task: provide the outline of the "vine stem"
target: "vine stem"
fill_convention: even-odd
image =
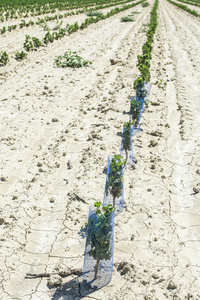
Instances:
[[[126,161],[125,166],[127,164],[128,158],[128,150],[125,150],[126,156]]]
[[[101,259],[97,258],[97,261],[95,269],[95,273],[94,280],[98,279],[97,278],[98,271],[99,267],[100,260]]]

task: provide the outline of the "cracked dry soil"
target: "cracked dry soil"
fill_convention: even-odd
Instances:
[[[80,277],[74,276],[62,278],[61,285],[50,287],[46,278],[25,279],[26,273],[60,272],[74,268],[82,268],[85,243],[85,234],[84,225],[87,220],[89,208],[95,201],[102,201],[105,184],[105,176],[104,169],[107,164],[107,154],[120,152],[121,136],[117,133],[122,132],[123,122],[128,121],[129,103],[128,95],[134,95],[133,82],[137,75],[136,61],[146,37],[141,30],[143,23],[148,23],[153,1],[147,9],[139,6],[100,22],[34,53],[30,54],[26,62],[14,62],[14,50],[11,44],[15,37],[15,33],[10,33],[4,41],[4,46],[12,57],[10,65],[1,68],[1,93],[0,100],[1,128],[1,172],[0,191],[1,197],[0,220],[0,262],[0,299],[5,300],[96,299],[120,300],[189,299],[200,300],[200,217],[199,213],[200,201],[200,194],[193,194],[193,187],[200,188],[200,118],[199,97],[200,75],[200,43],[199,20],[174,6],[165,0],[160,0],[158,11],[158,26],[155,34],[151,65],[152,86],[149,108],[142,114],[141,131],[133,140],[134,157],[138,160],[133,169],[127,170],[125,174],[125,208],[123,213],[115,219],[114,269],[111,284],[93,293],[88,293],[79,286]],[[59,69],[53,66],[54,58],[68,50],[76,51],[79,55],[94,62],[91,68],[77,69]],[[121,24],[120,17],[134,11],[141,12],[135,15],[135,22]],[[109,59],[122,60],[123,63],[111,65]],[[38,30],[36,26],[28,31],[31,36]],[[21,39],[25,31],[18,31]]]

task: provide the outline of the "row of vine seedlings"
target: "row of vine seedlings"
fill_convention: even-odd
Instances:
[[[131,97],[130,102],[130,108],[129,121],[124,123],[123,128],[123,132],[120,155],[116,154],[108,157],[107,173],[103,203],[97,202],[91,208],[90,206],[87,226],[86,243],[83,270],[83,284],[85,284],[91,289],[99,289],[106,285],[111,281],[113,269],[114,232],[114,217],[123,211],[124,203],[124,185],[123,178],[125,170],[134,163],[132,141],[133,135],[140,131],[140,122],[142,113],[148,106],[148,99],[152,85],[150,82],[150,64],[153,38],[157,25],[157,12],[158,0],[156,0],[151,13],[149,28],[146,34],[148,39],[142,48],[142,55],[138,55],[138,59],[137,66],[140,72],[140,74],[134,82],[134,88],[136,92],[136,97]]]
[[[88,27],[90,25],[94,23],[97,23],[98,21],[106,19],[116,14],[126,10],[144,2],[146,0],[139,0],[138,2],[125,5],[124,4],[121,8],[117,7],[112,9],[104,15],[105,14],[100,14],[95,17],[91,17],[87,18],[82,22],[80,26],[79,26],[77,21],[73,24],[67,24],[64,28],[60,28],[58,29],[60,30],[52,32],[51,34],[49,29],[48,31],[42,40],[40,40],[36,37],[32,37],[32,38],[28,35],[25,36],[25,41],[23,45],[23,49],[24,48],[26,52],[22,51],[24,50],[15,53],[15,59],[19,61],[23,60],[27,57],[27,53],[34,51],[36,51],[40,48],[52,43],[56,40],[58,40],[64,37],[68,32],[68,35],[74,33],[80,29],[81,30]],[[9,57],[6,51],[0,51],[0,66],[6,66],[9,61]],[[31,20],[29,23],[24,23],[26,22],[22,20],[21,26],[26,26],[33,25]],[[5,33],[6,28],[2,28],[1,30],[0,28],[0,33]]]
[[[4,4],[5,6],[1,5],[0,8],[0,22],[4,22],[6,20],[10,19],[27,18],[31,16],[39,16],[45,14],[51,13],[55,13],[57,9],[57,11],[61,11],[68,10],[84,8],[82,9],[85,11],[90,7],[94,10],[105,8],[113,6],[120,4],[123,4],[124,2],[123,0],[119,0],[119,1],[108,3],[108,1],[96,1],[96,2],[96,6],[95,7],[93,1],[82,1],[84,2],[80,3],[79,4],[77,0],[77,4],[73,1],[72,0],[70,5],[70,1],[60,2],[50,3],[46,4],[42,3],[23,5],[18,5],[15,3],[9,3],[9,5]],[[125,2],[127,3],[127,2],[131,2],[134,0],[129,0]],[[67,12],[64,16],[69,14]],[[97,5],[98,3],[102,3],[99,5]]]

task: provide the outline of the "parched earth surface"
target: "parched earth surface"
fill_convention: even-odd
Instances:
[[[145,8],[140,5],[99,22],[28,55],[27,59],[21,62],[14,61],[14,53],[22,49],[25,32],[18,29],[1,38],[4,50],[10,54],[10,64],[0,68],[0,109],[1,123],[0,127],[1,155],[0,192],[1,196],[0,219],[0,298],[4,300],[93,299],[124,300],[200,299],[200,193],[194,193],[193,188],[200,189],[200,114],[199,97],[200,75],[200,44],[199,19],[185,12],[164,0],[160,0],[158,10],[158,26],[155,34],[151,65],[151,78],[152,86],[149,106],[142,115],[140,133],[133,137],[134,167],[126,170],[124,177],[124,211],[115,218],[114,237],[114,262],[112,280],[109,285],[96,291],[89,291],[81,286],[81,276],[73,275],[66,277],[25,279],[27,273],[51,273],[83,268],[85,244],[85,226],[90,205],[103,200],[106,176],[105,172],[108,154],[119,153],[121,142],[123,123],[129,120],[130,96],[134,96],[133,82],[138,73],[136,66],[138,56],[146,39],[145,30],[154,2]],[[68,50],[75,51],[84,58],[92,61],[92,67],[76,69],[55,67],[54,59]],[[119,18],[134,12],[135,22],[122,23]],[[36,26],[28,29],[28,34],[37,36],[42,29]],[[113,66],[110,59],[121,60]],[[85,19],[81,14],[75,18]]]

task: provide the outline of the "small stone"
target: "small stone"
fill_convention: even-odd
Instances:
[[[73,167],[73,166],[70,160],[68,160],[67,165],[68,169],[72,169]]]
[[[135,235],[133,233],[131,236],[131,241],[133,241],[135,237]]]
[[[15,220],[16,220],[16,218],[12,213],[9,217]]]
[[[144,300],[152,300],[152,296],[151,295],[149,296],[150,295],[145,295],[144,298]]]
[[[155,273],[153,273],[152,276],[154,279],[158,279],[160,277]]]
[[[14,200],[18,199],[18,196],[14,195],[13,196],[12,200]]]
[[[106,150],[106,149],[105,145],[101,145],[100,148],[102,150]]]
[[[130,266],[126,265],[123,267],[122,275],[124,275],[129,272],[131,271],[131,270]]]
[[[61,285],[62,281],[62,278],[57,274],[53,275],[51,275],[48,281],[48,285],[52,287]]]
[[[124,275],[130,272],[131,272],[131,271],[134,267],[135,266],[131,264],[124,261],[123,261],[119,263],[117,267],[117,271],[119,271],[121,275]]]
[[[152,164],[151,167],[152,170],[156,169],[155,168],[155,164]]]
[[[66,156],[66,152],[63,152],[63,156]]]
[[[52,118],[52,122],[57,122],[60,121],[56,118]]]
[[[48,86],[44,86],[44,89],[47,90],[50,88]]]
[[[144,286],[148,284],[148,281],[143,279],[142,281],[141,279],[141,282]]]
[[[177,288],[177,285],[172,281],[170,281],[167,287],[168,290],[173,290]]]
[[[42,167],[43,163],[39,162],[37,164],[38,167]]]
[[[7,182],[7,179],[5,177],[1,176],[0,180],[3,182]]]
[[[6,220],[2,217],[0,217],[0,224],[1,226],[4,222]]]
[[[195,194],[199,193],[199,189],[198,189],[194,187],[193,186],[193,190]]]
[[[151,147],[155,147],[158,143],[158,142],[154,140],[150,140],[150,145]]]
[[[154,101],[154,103],[152,100],[151,105],[155,106],[159,106],[161,104],[159,103]]]
[[[150,188],[148,188],[147,191],[150,192],[153,190]]]
[[[156,136],[161,137],[163,135],[161,131],[159,130],[154,130],[156,131],[151,131],[149,134],[153,136]]]
[[[51,197],[50,200],[51,203],[54,203],[56,199],[54,198],[56,197]]]

